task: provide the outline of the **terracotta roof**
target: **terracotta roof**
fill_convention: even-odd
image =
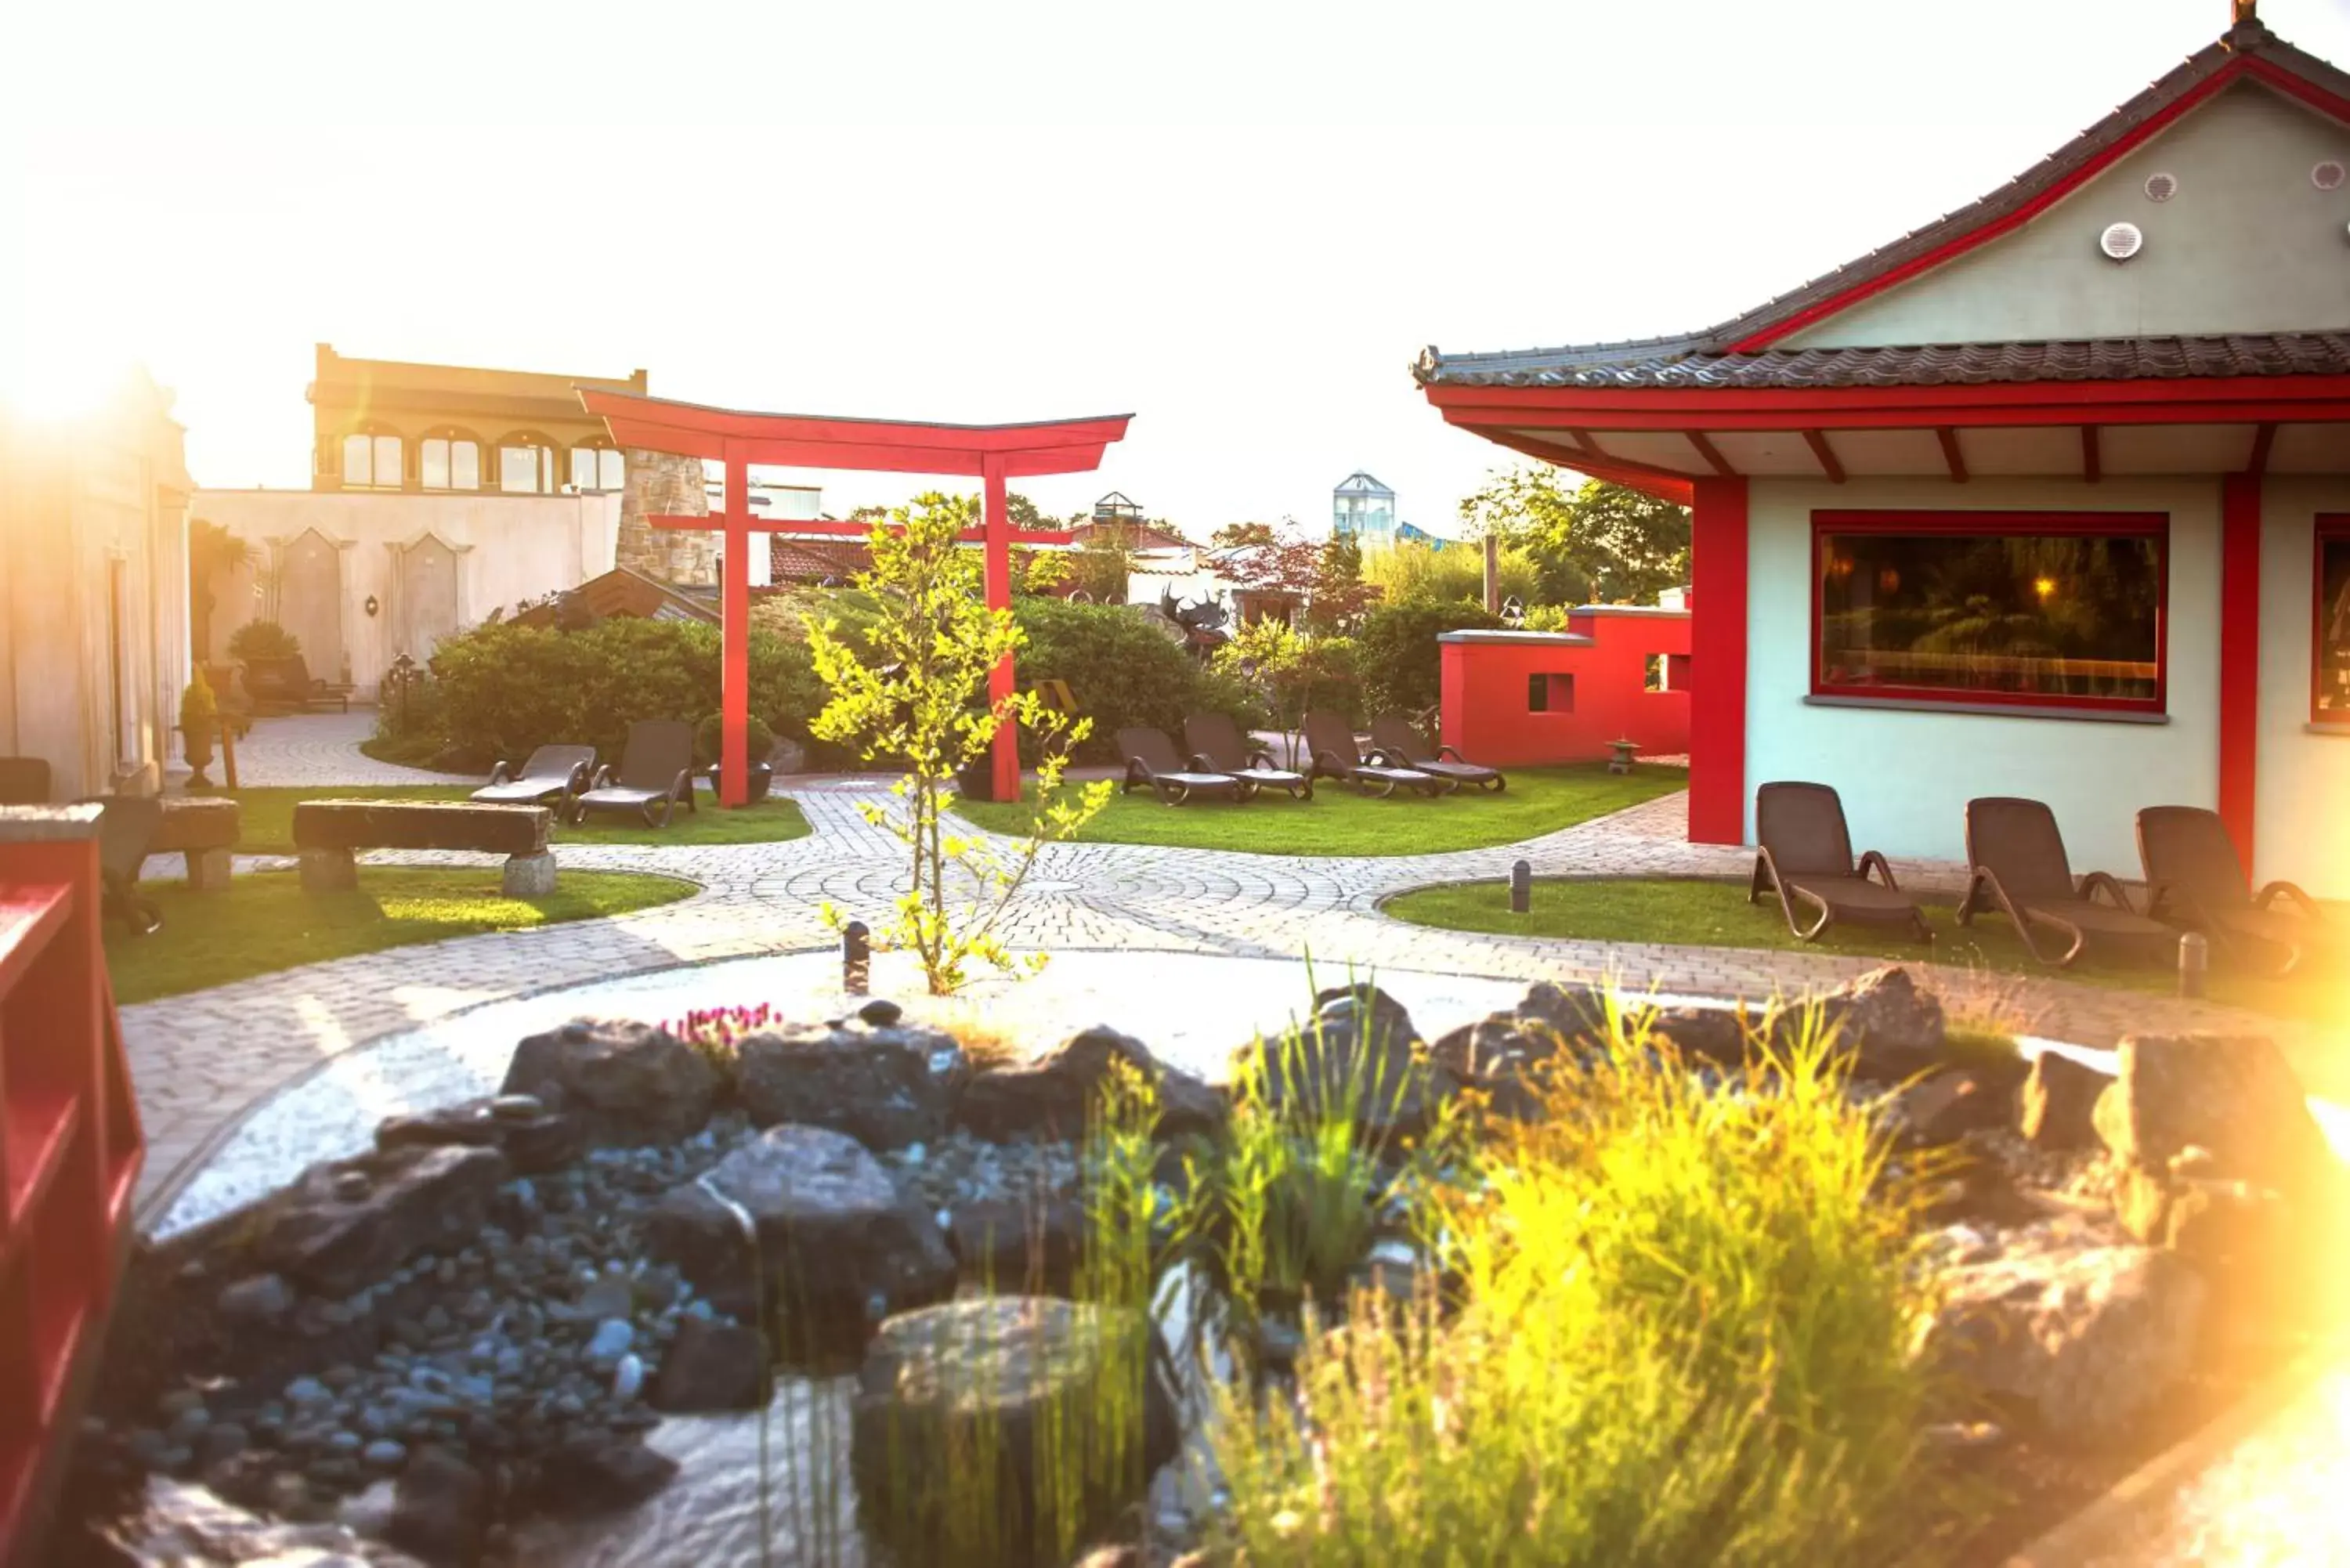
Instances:
[[[1695,334],[1498,353],[1444,354],[1431,345],[1414,361],[1413,375],[1422,385],[1756,385],[1872,384],[1857,375],[1849,381],[1767,379],[1804,370],[1783,367],[1787,355],[1768,350],[1733,355],[1736,348],[1762,348],[1755,340],[1791,331],[1850,292],[1915,269],[1968,236],[2033,213],[2116,148],[2200,91],[2218,90],[2214,78],[2294,78],[2325,99],[2350,101],[2350,75],[2279,38],[2255,19],[2247,18],[2032,169],[1987,196],[1732,319]],[[1883,350],[1887,354],[1952,355],[1981,348],[1991,354],[1972,379],[2054,379],[2057,372],[2007,377],[1994,368],[2033,366],[2035,350],[2105,349],[2106,346],[2018,344]],[[2295,343],[2297,338],[2125,339],[2125,351],[2150,365],[2165,362],[2164,343]],[[1880,369],[1881,384],[1929,384],[1970,377],[1943,373],[1915,383],[1902,378],[1927,373],[1922,362],[1896,372]],[[1745,369],[1723,370],[1721,360],[1771,361],[1755,371],[1766,379],[1741,381]],[[1710,361],[1670,380],[1653,379],[1690,360]],[[2303,373],[2295,367],[2236,372],[2246,374]],[[2136,374],[2195,374],[2200,371],[2147,369]]]
[[[2350,331],[1950,345],[1770,349],[1746,354],[1690,352],[1638,354],[1619,358],[1482,355],[1476,365],[1445,366],[1445,385],[1665,389],[1886,387],[2152,379],[2350,374]]]
[[[872,564],[869,547],[864,541],[849,539],[809,539],[774,535],[770,535],[771,577],[775,582],[821,582],[830,577],[845,582],[852,576],[868,570]]]

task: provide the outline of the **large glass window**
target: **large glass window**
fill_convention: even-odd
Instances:
[[[2112,709],[2159,712],[2164,707],[2168,521],[2160,514],[1821,512],[1814,514],[1814,692],[1938,702]]]
[[[420,445],[420,476],[422,488],[436,490],[477,490],[480,486],[480,450],[478,442],[469,437],[451,434],[427,437]]]
[[[2315,568],[2315,608],[2312,718],[2314,722],[2350,725],[2350,516],[2321,517],[2317,530]]]
[[[582,445],[570,450],[570,483],[575,488],[584,491],[610,491],[623,488],[625,469],[623,454],[617,449]]]
[[[399,488],[402,482],[402,445],[400,436],[386,433],[355,432],[345,437],[342,483],[348,487]]]
[[[556,452],[551,446],[519,438],[511,438],[499,448],[500,488],[504,492],[521,493],[553,493],[556,488]]]

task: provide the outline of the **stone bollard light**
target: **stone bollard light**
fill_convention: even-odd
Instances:
[[[2184,999],[2200,999],[2205,996],[2210,961],[2209,940],[2203,933],[2190,931],[2181,934],[2178,942],[2178,994]]]
[[[870,955],[869,930],[864,921],[851,920],[842,929],[843,991],[848,995],[865,995],[868,992]]]
[[[1528,860],[1522,858],[1513,863],[1510,881],[1510,907],[1513,914],[1527,914],[1530,909],[1531,886],[1531,866]]]

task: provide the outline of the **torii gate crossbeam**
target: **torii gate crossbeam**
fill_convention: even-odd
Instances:
[[[756,518],[749,507],[747,472],[750,464],[979,477],[983,495],[984,588],[990,607],[1010,607],[1010,548],[1013,544],[1066,544],[1069,532],[1014,530],[1007,511],[1009,479],[1094,470],[1107,444],[1124,437],[1130,414],[1005,425],[955,425],[740,411],[584,387],[576,389],[587,411],[603,419],[614,444],[722,462],[725,471],[725,512],[715,516],[660,515],[646,519],[655,528],[723,532],[721,604],[723,652],[721,804],[733,807],[747,803],[749,548],[754,532],[864,534],[861,524]],[[992,791],[998,800],[1018,797],[1019,774],[1016,727],[1007,722],[996,732],[992,761]],[[1014,693],[1014,670],[1008,655],[990,675],[990,701],[1000,703]]]

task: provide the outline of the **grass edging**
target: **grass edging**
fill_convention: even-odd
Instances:
[[[2094,1553],[2119,1544],[2124,1532],[2143,1522],[2154,1510],[2172,1502],[2186,1483],[2210,1468],[2224,1454],[2291,1407],[2331,1369],[2350,1361],[2350,1345],[2335,1343],[2304,1353],[2226,1410],[2129,1474],[2085,1508],[2006,1559],[2002,1568],[2076,1568]]]

